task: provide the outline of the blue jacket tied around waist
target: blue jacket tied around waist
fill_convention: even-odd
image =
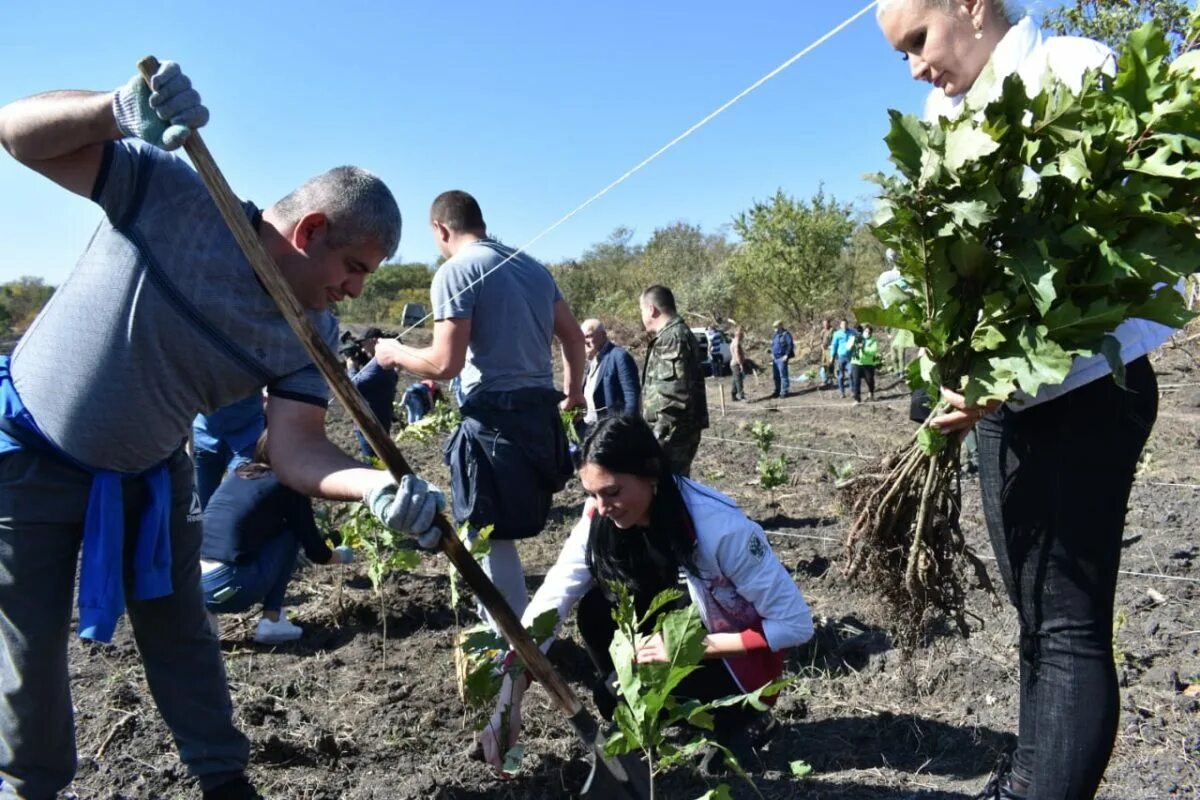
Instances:
[[[141,514],[133,561],[133,592],[138,600],[148,600],[172,594],[170,537],[171,481],[165,462],[141,473],[129,474],[94,468],[79,462],[49,442],[20,398],[11,379],[10,357],[0,357],[0,454],[29,450],[47,454],[92,475],[84,527],[79,584],[79,636],[109,643],[125,607],[123,563],[125,514],[122,484],[124,480],[145,479],[149,487],[149,503]]]
[[[453,513],[457,523],[469,522],[476,530],[493,524],[493,540],[521,539],[539,534],[545,524],[553,494],[564,487],[573,470],[558,407],[563,395],[554,389],[524,388],[506,392],[474,392],[462,407],[463,422],[443,447],[446,463],[451,466]]]

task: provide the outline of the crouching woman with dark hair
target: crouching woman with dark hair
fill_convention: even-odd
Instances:
[[[522,616],[526,626],[548,609],[556,609],[560,625],[574,606],[579,605],[577,623],[586,648],[597,669],[596,698],[600,712],[610,719],[617,701],[609,688],[614,667],[608,650],[615,631],[613,586],[628,585],[640,617],[658,593],[673,588],[687,589],[680,605],[694,604],[708,633],[706,661],[676,688],[674,695],[704,702],[760,688],[782,675],[784,650],[807,641],[813,634],[811,615],[801,593],[771,549],[760,526],[747,518],[733,500],[692,480],[671,474],[660,445],[645,422],[633,417],[609,417],[598,422],[583,444],[578,475],[589,499],[556,562]],[[514,680],[506,677],[492,722],[480,735],[483,757],[499,769],[506,750],[517,742],[521,725],[520,707],[529,679],[526,674]],[[734,707],[716,711],[714,737],[738,756],[744,767],[751,752],[751,729],[761,728],[762,715],[752,709]],[[666,660],[662,639],[657,634],[641,643],[635,657],[640,664]],[[509,726],[506,736],[499,730],[507,710]]]

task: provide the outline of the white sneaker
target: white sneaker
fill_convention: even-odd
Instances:
[[[279,620],[274,622],[265,617],[259,620],[254,637],[255,642],[265,644],[278,644],[297,640],[302,636],[303,630],[289,621],[281,611]]]

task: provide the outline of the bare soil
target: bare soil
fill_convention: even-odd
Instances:
[[[1016,616],[1006,602],[972,589],[969,605],[986,623],[964,639],[949,627],[906,661],[892,648],[874,600],[848,584],[839,570],[843,524],[833,482],[911,435],[907,392],[885,373],[875,402],[858,406],[801,382],[792,398],[770,401],[770,376],[749,379],[750,403],[721,403],[718,382],[709,380],[711,425],[692,474],[734,497],[768,532],[772,545],[804,592],[820,624],[813,642],[790,655],[789,670],[799,678],[776,707],[780,730],[762,751],[756,782],[764,798],[965,800],[979,790],[1000,752],[1012,745],[1017,713]],[[589,770],[585,757],[564,719],[536,687],[527,700],[523,770],[507,781],[467,757],[473,729],[455,694],[452,649],[457,625],[474,622],[466,602],[451,610],[446,561],[439,556],[387,581],[383,598],[389,638],[383,640],[380,605],[360,564],[337,568],[305,567],[296,574],[287,601],[291,617],[305,628],[305,636],[292,646],[262,647],[251,642],[254,615],[223,619],[223,646],[238,725],[252,739],[252,777],[267,797],[318,800],[382,798],[542,798],[575,796]],[[1100,798],[1122,800],[1200,797],[1200,552],[1194,533],[1200,523],[1200,367],[1194,342],[1164,347],[1154,358],[1162,390],[1161,410],[1130,503],[1118,596],[1115,643],[1123,688],[1119,739]],[[69,797],[127,799],[198,797],[147,691],[128,625],[123,624],[111,646],[69,645],[81,764]],[[545,534],[522,545],[531,591],[536,589],[582,506],[583,494],[574,482],[558,498]],[[792,485],[769,496],[755,484],[755,451],[745,426],[756,419],[772,422],[792,463]],[[569,628],[551,656],[587,703],[587,661]],[[989,557],[976,482],[965,480],[962,524],[969,542]],[[660,797],[697,798],[713,784],[677,768],[660,783]],[[447,480],[438,445],[405,449],[417,470],[435,482]],[[331,436],[353,453],[350,429],[339,409],[330,418]],[[808,778],[793,779],[788,765],[798,759],[814,767]],[[750,793],[733,781],[736,797]]]

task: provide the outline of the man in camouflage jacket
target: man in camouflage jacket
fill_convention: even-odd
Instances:
[[[642,382],[642,414],[662,445],[675,474],[689,476],[691,463],[697,451],[702,431],[709,424],[705,384],[700,365],[701,357],[696,339],[676,310],[675,300],[670,289],[656,285],[644,290],[639,302],[644,328],[653,336],[645,361]]]

